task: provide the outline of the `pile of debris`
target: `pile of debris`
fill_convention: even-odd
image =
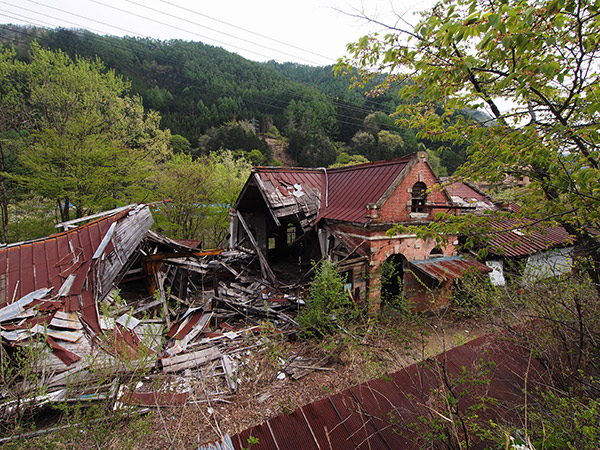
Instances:
[[[267,331],[290,335],[296,332],[295,314],[300,303],[301,287],[280,285],[261,276],[263,265],[259,252],[246,249],[203,251],[188,242],[187,246],[151,231],[152,217],[148,205],[132,205],[64,224],[65,231],[47,238],[0,247],[0,326],[3,387],[0,393],[0,419],[7,419],[52,402],[114,398],[116,402],[146,405],[183,405],[199,381],[213,380],[211,391],[203,394],[214,398],[235,392],[240,381],[237,371],[249,349],[261,346]],[[303,377],[316,363],[293,358],[280,364],[294,378]]]

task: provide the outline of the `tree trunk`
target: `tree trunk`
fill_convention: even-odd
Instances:
[[[5,179],[4,175],[0,175],[0,213],[1,227],[0,231],[1,235],[0,237],[4,243],[8,243],[8,223],[9,219],[8,212],[8,197],[5,184]],[[2,144],[0,142],[0,172],[4,173],[6,170],[4,153]]]
[[[61,203],[61,199],[57,200],[58,204],[58,208],[60,212],[61,218],[61,222],[66,222],[70,220],[70,210],[69,206],[70,204],[68,196],[64,199],[64,203]]]

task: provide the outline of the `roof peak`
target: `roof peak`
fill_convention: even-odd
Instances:
[[[405,163],[410,160],[418,156],[419,152],[413,153],[401,157],[388,160],[383,160],[347,166],[337,167],[333,168],[319,167],[308,168],[304,167],[290,167],[268,166],[256,166],[252,168],[253,172],[312,172],[310,173],[319,172],[325,170],[329,172],[336,172],[349,171],[366,168],[390,165],[401,163]]]

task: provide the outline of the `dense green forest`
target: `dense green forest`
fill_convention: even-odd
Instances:
[[[234,201],[248,175],[250,165],[293,164],[308,167],[343,165],[394,158],[427,148],[435,168],[441,176],[453,172],[465,159],[464,148],[419,140],[416,130],[399,127],[393,114],[399,104],[398,85],[379,96],[368,95],[382,78],[371,80],[363,88],[351,89],[351,77],[335,77],[331,67],[252,62],[223,49],[195,42],[100,36],[85,30],[49,29],[4,25],[0,27],[2,47],[0,102],[0,173],[1,241],[9,242],[50,234],[54,223],[134,202],[175,199],[170,208],[157,208],[157,227],[173,237],[204,240],[209,247],[218,245],[226,232],[228,206]],[[180,182],[194,179],[201,187]]]
[[[378,96],[364,95],[376,86],[378,79],[360,89],[350,89],[351,78],[334,76],[331,66],[315,67],[291,63],[259,63],[250,61],[222,49],[201,43],[177,40],[165,41],[127,37],[100,36],[85,30],[58,29],[54,30],[26,27],[4,26],[0,29],[0,39],[8,46],[15,45],[19,58],[26,58],[29,43],[35,38],[42,47],[66,52],[71,57],[97,58],[131,83],[130,94],[140,96],[145,108],[158,111],[161,117],[160,128],[171,130],[172,135],[184,137],[190,144],[183,143],[183,148],[198,153],[207,153],[220,147],[248,151],[259,149],[265,157],[261,163],[274,163],[268,149],[253,142],[241,143],[236,138],[228,139],[214,130],[228,122],[239,120],[251,120],[256,130],[266,134],[273,125],[286,138],[289,152],[299,166],[327,166],[334,163],[339,154],[362,155],[370,161],[400,156],[418,150],[415,130],[398,128],[389,116],[398,106],[397,88]],[[438,143],[422,142],[429,148],[438,148],[442,166],[452,173],[465,159],[464,148],[441,149]],[[401,147],[395,142],[391,149],[387,147],[389,139],[380,140],[379,131],[385,131],[402,138]],[[238,147],[227,147],[233,139]]]

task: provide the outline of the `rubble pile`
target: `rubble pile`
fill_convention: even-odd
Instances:
[[[149,406],[182,405],[189,401],[224,401],[244,380],[239,368],[251,363],[252,351],[260,351],[272,333],[287,336],[296,334],[297,324],[294,318],[300,301],[301,286],[284,286],[275,280],[266,280],[256,252],[242,248],[225,251],[204,251],[176,242],[149,230],[152,221],[147,206],[133,205],[45,239],[11,245],[0,249],[0,327],[3,386],[0,392],[0,420],[7,420],[52,403],[66,401],[114,399],[116,405],[129,404]],[[280,362],[281,372],[296,379],[321,365],[322,361],[303,360],[298,356]],[[28,270],[32,280],[22,280]]]

